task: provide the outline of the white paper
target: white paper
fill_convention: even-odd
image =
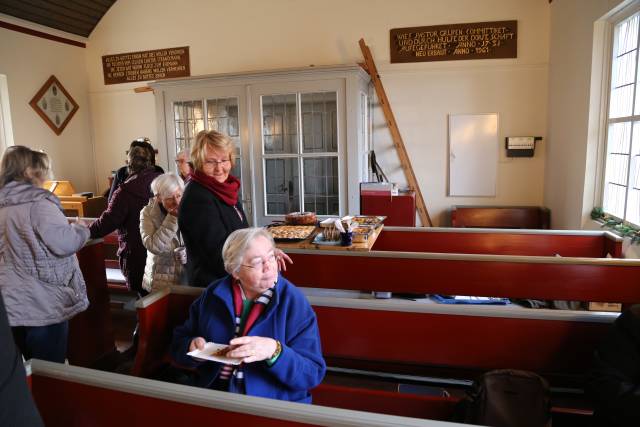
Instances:
[[[228,347],[228,345],[222,344],[218,344],[211,342],[205,344],[204,350],[197,349],[186,354],[195,358],[219,362],[222,363],[236,365],[240,364],[243,358],[234,358],[223,356],[215,356],[214,354],[221,349]]]

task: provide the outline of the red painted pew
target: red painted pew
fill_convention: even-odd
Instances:
[[[425,294],[468,295],[496,297],[637,303],[640,299],[640,265],[640,260],[605,258],[607,252],[619,257],[621,240],[607,232],[518,231],[466,229],[462,230],[390,227],[383,229],[371,252],[348,252],[336,250],[312,250],[286,249],[294,263],[287,268],[286,277],[299,286],[319,288]]]
[[[86,284],[88,298],[90,303],[88,309],[72,318],[69,325],[69,333],[67,358],[71,364],[82,366],[92,366],[117,353],[111,319],[110,306],[104,266],[95,260],[102,260],[104,256],[102,239],[94,239],[87,242],[77,254],[78,261]]]
[[[157,425],[162,426],[215,424],[229,426],[296,426],[319,425],[323,426],[426,427],[454,426],[458,424],[340,409],[315,405],[307,405],[233,394],[162,382],[31,359],[27,367],[30,377],[32,394],[47,427],[96,427]],[[395,406],[381,394],[377,402],[390,408]],[[416,409],[429,400],[415,395]]]
[[[324,354],[329,366],[374,370],[419,375],[434,375],[444,371],[460,378],[472,378],[487,370],[506,367],[536,371],[551,380],[552,385],[564,387],[582,387],[581,376],[588,368],[594,348],[617,315],[610,313],[574,312],[547,310],[531,310],[518,307],[468,307],[441,305],[411,301],[320,297],[311,295],[307,296],[317,314]],[[175,287],[141,299],[137,304],[140,323],[140,342],[133,375],[149,376],[162,364],[168,362],[167,352],[172,328],[186,318],[189,305],[202,291],[196,288]],[[360,409],[395,414],[411,413],[417,416],[446,419],[457,399],[421,396],[416,402],[415,396],[322,383],[313,393],[315,403],[352,409]],[[580,414],[589,414],[588,406],[579,401],[578,409],[557,405],[556,412],[576,411]],[[387,406],[379,404],[380,399],[390,402]]]

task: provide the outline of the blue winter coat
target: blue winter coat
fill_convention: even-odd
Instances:
[[[269,337],[280,341],[282,345],[282,352],[273,366],[269,367],[265,361],[243,364],[245,390],[248,395],[307,403],[312,402],[309,390],[319,385],[325,375],[326,367],[322,353],[316,316],[304,295],[291,283],[279,275],[272,299],[265,311],[257,320],[249,332],[249,336]],[[172,357],[180,364],[197,368],[199,374],[196,386],[210,387],[223,365],[216,362],[200,362],[186,355],[192,338],[201,336],[208,342],[227,344],[234,336],[234,316],[231,278],[228,276],[209,285],[198,299],[191,305],[188,319],[183,325],[175,328],[171,349]]]

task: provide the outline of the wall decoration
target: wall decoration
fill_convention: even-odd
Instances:
[[[477,59],[517,58],[517,21],[502,21],[458,24],[390,29],[390,51],[391,63],[442,61]]]
[[[102,56],[102,60],[104,80],[104,85],[173,78],[190,76],[190,67],[189,46],[183,47],[170,48],[126,53]]]
[[[57,135],[59,136],[80,107],[53,74],[45,83],[32,99],[30,104],[38,114]]]

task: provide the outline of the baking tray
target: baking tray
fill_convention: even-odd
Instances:
[[[277,223],[275,224],[271,224],[266,227],[268,231],[272,234],[272,236],[276,242],[298,242],[304,240],[308,238],[315,232],[316,228],[314,225],[303,225],[305,226],[297,225],[285,225]],[[273,230],[282,228],[289,229],[299,229],[304,228],[309,230],[304,235],[300,234],[300,236],[292,237],[275,237],[278,235]]]

